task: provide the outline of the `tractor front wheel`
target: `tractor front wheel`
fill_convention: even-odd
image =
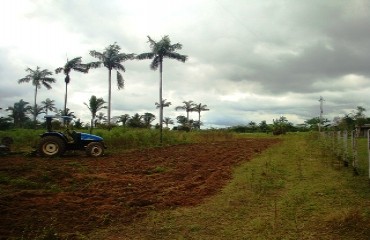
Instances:
[[[51,157],[58,156],[62,155],[65,151],[66,149],[66,145],[64,141],[60,138],[55,136],[48,136],[41,138],[41,139],[38,146],[38,151],[42,156],[46,156]]]
[[[88,144],[86,148],[86,154],[93,157],[98,157],[103,155],[104,153],[104,147],[101,143],[97,142],[92,142]]]

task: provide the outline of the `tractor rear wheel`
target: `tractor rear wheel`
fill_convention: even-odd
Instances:
[[[97,142],[92,142],[88,144],[86,148],[86,154],[93,157],[98,157],[103,155],[104,153],[104,147],[101,143]]]
[[[43,156],[53,157],[56,156],[60,156],[64,153],[66,149],[66,145],[64,141],[60,138],[55,136],[48,136],[41,138],[41,139],[38,146],[38,152]]]

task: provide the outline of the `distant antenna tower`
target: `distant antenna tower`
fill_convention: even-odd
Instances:
[[[320,110],[319,125],[319,132],[321,132],[321,125],[323,121],[322,122],[323,110],[323,102],[325,101],[323,97],[321,95],[319,100],[320,104]]]

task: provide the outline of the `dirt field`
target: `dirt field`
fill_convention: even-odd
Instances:
[[[77,232],[82,234],[87,233],[97,228],[103,228],[112,224],[129,224],[142,217],[149,211],[155,209],[166,209],[181,206],[189,206],[201,203],[208,197],[218,193],[231,177],[232,168],[242,161],[246,161],[278,141],[274,139],[239,139],[241,140],[199,144],[181,145],[145,150],[139,150],[96,158],[89,158],[82,154],[75,153],[56,159],[51,159],[34,157],[12,156],[0,157],[0,239],[7,239],[11,237],[29,237],[39,235],[42,229],[53,229],[63,236],[73,239]]]

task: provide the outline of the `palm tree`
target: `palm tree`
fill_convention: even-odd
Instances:
[[[193,106],[193,111],[199,112],[198,113],[198,120],[199,126],[198,126],[200,130],[201,120],[200,122],[201,112],[204,111],[209,111],[209,108],[208,110],[207,105],[202,105],[200,102],[199,104],[195,104],[194,108]]]
[[[44,108],[43,106],[39,106],[36,104],[37,105],[33,107],[28,110],[28,112],[32,115],[37,117],[39,115],[46,112],[44,112]]]
[[[141,128],[143,126],[143,122],[142,121],[143,115],[140,115],[137,113],[133,115],[128,121],[128,126],[130,127],[137,128]]]
[[[162,106],[164,108],[165,107],[169,107],[172,103],[171,102],[167,102],[167,99],[162,99],[162,105],[158,103],[159,102],[155,102],[156,108],[158,109]]]
[[[187,56],[177,53],[176,50],[182,49],[182,44],[178,43],[171,45],[170,38],[167,36],[162,37],[162,39],[158,42],[155,41],[148,36],[147,35],[149,44],[150,44],[151,52],[139,54],[136,58],[140,60],[149,59],[153,59],[150,65],[151,70],[156,70],[159,68],[160,75],[159,88],[159,103],[162,103],[162,86],[163,60],[164,58],[168,58],[173,59],[184,62],[187,60]],[[159,108],[159,114],[160,136],[160,142],[162,143],[163,118],[163,104]]]
[[[76,118],[77,117],[73,114],[75,113],[73,112],[68,108],[65,109],[67,110],[61,109],[58,110],[59,115],[64,116],[68,116],[72,118]]]
[[[70,81],[70,77],[69,75],[72,69],[73,70],[80,72],[87,73],[89,69],[89,65],[87,64],[83,64],[81,59],[83,58],[81,57],[77,57],[73,59],[68,61],[68,58],[66,64],[62,67],[55,69],[55,73],[57,74],[63,71],[66,76],[65,79],[65,94],[64,111],[66,111],[67,105],[67,88]]]
[[[99,112],[96,117],[96,119],[94,123],[95,127],[96,127],[97,122],[101,124],[105,121],[107,120],[107,118],[104,114],[103,112]]]
[[[102,109],[106,108],[107,107],[103,105],[106,103],[103,99],[104,98],[98,98],[94,95],[92,95],[89,101],[89,104],[85,103],[83,104],[87,106],[91,113],[92,119],[91,117],[91,122],[90,133],[92,133],[93,124],[96,117],[97,112]]]
[[[248,128],[249,128],[251,132],[256,132],[258,129],[258,127],[256,123],[257,122],[251,121],[248,123]]]
[[[144,122],[144,126],[148,128],[152,127],[151,126],[151,122],[155,120],[155,115],[151,113],[147,113],[149,112],[145,113],[142,117],[142,118]]]
[[[194,122],[193,120],[189,120],[184,116],[181,115],[176,117],[177,121],[180,125],[178,128],[178,130],[181,130],[190,131],[192,127]]]
[[[118,123],[120,123],[121,122],[123,126],[126,126],[127,123],[130,118],[129,114],[125,114],[120,116],[119,115],[117,122]]]
[[[36,109],[37,90],[41,88],[41,86],[42,86],[46,87],[49,91],[52,88],[50,84],[55,82],[57,80],[53,79],[55,78],[47,77],[52,75],[52,72],[51,72],[46,69],[42,70],[37,66],[36,70],[31,70],[33,69],[27,68],[26,71],[30,73],[24,77],[18,80],[18,83],[28,82],[32,81],[32,85],[35,86],[34,103],[34,108]],[[36,115],[34,115],[34,122],[36,122]]]
[[[120,63],[124,61],[133,59],[135,55],[131,54],[120,53],[121,48],[115,43],[110,45],[101,53],[94,50],[90,51],[90,55],[94,57],[99,59],[99,61],[90,63],[89,66],[93,68],[97,68],[103,65],[103,66],[107,68],[109,73],[108,78],[108,129],[110,129],[111,109],[111,73],[112,69],[117,70],[117,82],[118,90],[124,88],[124,79],[119,71],[125,71],[125,67]]]
[[[167,117],[165,117],[163,121],[163,123],[165,123],[167,129],[169,124],[174,124],[174,122],[171,118]]]
[[[32,107],[28,105],[29,103],[24,101],[22,99],[18,102],[14,103],[13,107],[9,107],[5,110],[12,112],[8,116],[13,119],[15,127],[21,127],[25,121],[29,120],[29,119],[26,114],[26,113],[32,109]]]
[[[178,110],[185,110],[187,114],[187,118],[186,118],[189,123],[189,112],[195,111],[194,110],[196,105],[193,101],[189,100],[191,101],[183,101],[184,105],[180,106],[178,106],[174,109],[177,111]]]
[[[71,109],[67,108],[65,110],[63,109],[59,109],[58,112],[60,116],[66,116],[71,118],[75,118],[77,117],[73,114],[75,113],[69,110]],[[64,126],[68,125],[70,120],[68,120],[65,118],[63,118],[63,125],[66,125]]]
[[[48,114],[49,109],[51,111],[55,111],[57,110],[55,106],[55,102],[54,104],[55,101],[48,98],[46,100],[41,102],[43,105],[43,107],[46,112],[45,112],[47,116]]]

